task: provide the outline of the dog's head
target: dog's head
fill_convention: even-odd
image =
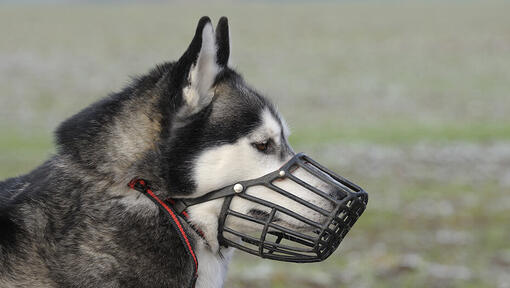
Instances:
[[[366,194],[360,188],[307,158],[292,167],[288,166],[297,159],[287,140],[289,131],[282,117],[267,99],[248,86],[239,74],[229,67],[230,41],[227,19],[221,18],[215,30],[208,17],[203,17],[188,48],[179,60],[158,66],[149,73],[137,79],[125,89],[91,105],[61,124],[57,131],[58,156],[54,161],[65,171],[70,171],[82,181],[97,186],[93,191],[109,191],[101,195],[120,202],[129,211],[143,212],[154,211],[152,203],[124,185],[133,178],[147,179],[161,198],[181,198],[196,199],[215,190],[246,180],[255,179],[274,171],[271,175],[285,174],[266,183],[248,184],[237,197],[221,198],[190,206],[188,212],[191,221],[205,232],[205,237],[213,250],[218,248],[218,239],[230,241],[218,233],[219,223],[240,233],[258,233],[263,225],[260,244],[267,234],[295,242],[308,247],[293,249],[301,251],[313,249],[317,257],[294,258],[290,260],[314,261],[324,259],[332,250],[320,250],[325,247],[335,248],[362,212],[366,203]],[[352,206],[354,196],[363,204]],[[254,237],[240,237],[245,242],[245,238],[254,243]],[[295,240],[296,232],[305,240]],[[259,245],[261,250],[268,245]],[[293,251],[286,254],[296,256]]]
[[[295,154],[288,142],[289,131],[282,117],[268,100],[246,84],[242,77],[228,66],[230,51],[230,41],[227,19],[222,17],[214,30],[209,18],[205,17],[200,20],[194,37],[188,49],[175,65],[173,72],[174,81],[180,83],[181,101],[168,132],[168,141],[164,142],[162,148],[167,166],[162,176],[168,179],[168,190],[175,192],[177,198],[195,198],[238,181],[256,178],[278,169]],[[224,199],[219,199],[193,206],[189,208],[190,219],[205,232],[207,240],[213,246],[217,246],[216,236],[219,214]],[[258,186],[246,192],[300,214],[319,223],[325,221],[324,216],[266,187]],[[291,181],[281,180],[276,185],[292,193],[305,201],[327,210],[331,208],[332,202]],[[265,206],[239,198],[233,198],[230,208],[244,214],[263,219],[271,212]],[[313,186],[333,195],[338,192],[324,182],[312,177],[302,168],[292,172]],[[282,213],[275,216],[275,222],[287,227],[303,231],[312,230],[310,226]],[[261,227],[251,222],[229,220],[226,224],[248,233]]]

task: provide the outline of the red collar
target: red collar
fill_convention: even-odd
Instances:
[[[207,243],[204,232],[199,228],[189,221],[189,216],[187,212],[186,211],[182,211],[180,215],[181,215],[191,228]],[[169,203],[171,206],[175,205],[175,201],[171,198],[167,198],[165,201]]]
[[[130,188],[141,192],[151,200],[163,211],[169,215],[170,221],[175,230],[177,231],[183,245],[188,254],[192,259],[194,263],[194,267],[193,278],[190,284],[190,287],[194,287],[198,276],[198,262],[197,258],[190,241],[179,219],[179,214],[176,213],[172,206],[175,204],[175,201],[171,199],[166,199],[166,201],[163,201],[156,196],[151,189],[147,181],[140,179],[135,178],[128,183],[128,185]],[[188,220],[189,216],[185,211],[181,211],[183,212],[180,214],[185,221],[200,237],[205,240],[203,231],[191,224]]]

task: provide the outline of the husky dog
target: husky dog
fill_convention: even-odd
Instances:
[[[277,169],[295,154],[286,139],[290,134],[283,119],[269,101],[247,85],[239,74],[228,66],[230,44],[227,19],[223,16],[214,30],[209,17],[202,17],[188,48],[178,61],[165,63],[133,81],[128,87],[93,104],[62,123],[56,131],[57,153],[43,164],[28,174],[0,182],[0,287],[185,287],[192,279],[192,262],[183,249],[179,236],[156,205],[138,191],[129,188],[126,183],[137,177],[149,180],[155,194],[162,198],[195,198],[239,180],[255,178]],[[222,287],[233,249],[218,245],[218,218],[223,200],[217,199],[188,208],[189,222],[182,222],[199,261],[197,287]],[[322,216],[295,203],[290,203],[272,190],[259,188],[253,191],[259,196],[294,211],[298,210],[319,222]],[[264,216],[264,209],[241,199],[233,199],[231,206],[243,213]],[[304,188],[294,187],[293,192],[307,201],[326,208],[329,204]],[[306,230],[301,224],[282,216],[281,225]],[[254,227],[233,221],[228,224],[248,233]],[[189,223],[203,231],[202,238],[192,229]],[[315,187],[324,185],[316,181]]]

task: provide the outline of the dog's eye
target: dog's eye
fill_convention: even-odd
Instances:
[[[262,152],[266,152],[268,149],[268,145],[269,147],[268,141],[264,141],[266,142],[254,143],[251,145],[259,151]]]

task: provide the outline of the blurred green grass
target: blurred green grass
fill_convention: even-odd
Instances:
[[[392,145],[409,144],[414,144],[425,141],[434,142],[441,142],[445,143],[455,141],[464,141],[474,143],[479,143],[510,140],[510,123],[474,123],[465,125],[444,123],[445,124],[427,124],[391,121],[378,124],[366,125],[352,125],[348,126],[314,123],[318,127],[302,128],[298,128],[290,137],[291,142],[300,145],[305,144],[312,145],[316,143],[336,142],[340,141],[344,143],[355,142],[368,142],[376,144]]]
[[[132,75],[144,73],[156,63],[178,58],[187,45],[199,16],[210,15],[214,19],[227,14],[231,24],[234,64],[250,83],[275,101],[291,126],[291,142],[297,150],[307,152],[363,186],[370,194],[369,207],[342,244],[339,252],[323,263],[302,265],[272,262],[237,253],[230,268],[226,287],[509,287],[510,276],[510,195],[510,32],[510,3],[502,1],[344,1],[340,2],[300,3],[240,2],[213,4],[204,2],[190,3],[35,5],[0,5],[0,106],[0,176],[4,178],[27,172],[53,153],[52,132],[58,123],[109,92],[119,90]]]

